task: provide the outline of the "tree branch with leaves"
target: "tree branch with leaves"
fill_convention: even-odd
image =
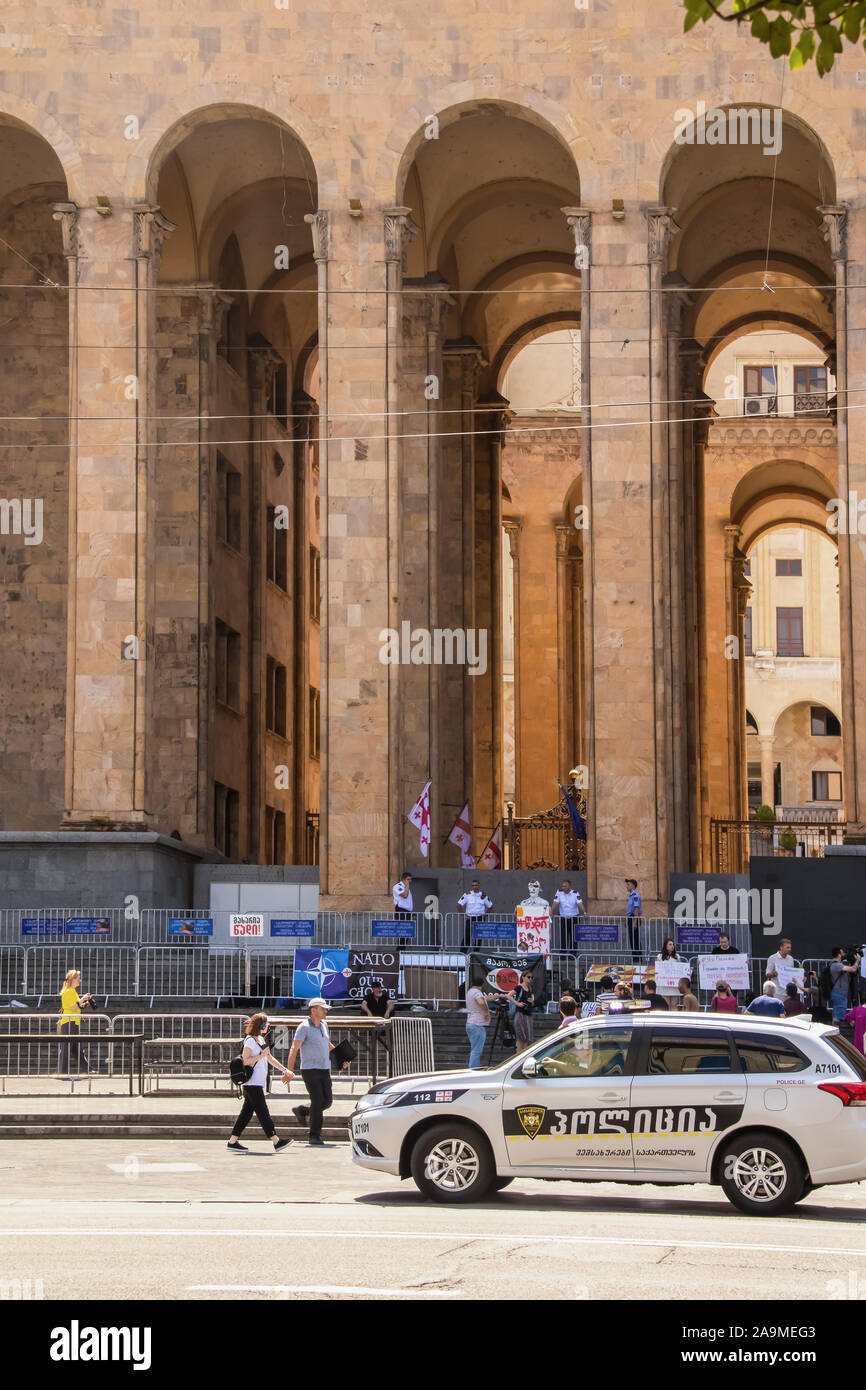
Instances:
[[[843,52],[845,43],[858,44],[862,40],[866,50],[866,0],[806,0],[802,3],[792,3],[788,0],[684,0],[686,15],[683,31],[688,32],[699,23],[713,20],[749,26],[754,37],[768,47],[773,58],[788,56],[791,69],[800,69],[814,59],[818,75],[823,76],[832,69],[836,54]]]

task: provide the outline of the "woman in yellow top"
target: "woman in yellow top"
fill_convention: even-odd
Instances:
[[[72,969],[67,972],[61,994],[62,1013],[59,1028],[60,1035],[69,1040],[61,1043],[58,1079],[67,1079],[73,1069],[79,1075],[83,1067],[86,1071],[89,1066],[86,1056],[81,1052],[79,1038],[80,1030],[81,1006],[92,1004],[92,995],[80,996],[78,991],[81,983],[80,971]]]

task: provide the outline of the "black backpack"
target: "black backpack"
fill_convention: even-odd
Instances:
[[[240,1087],[248,1083],[253,1073],[254,1067],[245,1065],[242,1054],[232,1057],[229,1063],[228,1067],[231,1083]],[[242,1045],[243,1051],[243,1044],[248,1040],[244,1037]]]
[[[819,989],[822,1000],[829,1000],[831,994],[834,986],[834,983],[830,968],[830,964],[828,963],[822,967],[819,974],[818,981]]]

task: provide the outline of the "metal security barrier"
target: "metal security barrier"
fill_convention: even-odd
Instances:
[[[82,978],[81,994],[130,996],[137,994],[137,951],[133,946],[80,946],[73,942],[59,946],[46,946],[26,949],[25,976],[26,992],[32,996],[55,995],[59,998],[66,973],[71,969],[80,970]]]
[[[15,946],[0,946],[0,993],[19,994],[25,992],[26,976],[24,948]]]
[[[391,1076],[397,1077],[406,1075],[432,1073],[435,1069],[432,1027],[430,1019],[399,1015],[395,1015],[391,1022],[393,1047]]]
[[[141,945],[168,945],[177,949],[213,949],[215,939],[222,945],[233,944],[230,937],[230,912],[223,909],[144,909],[141,914]],[[342,913],[333,912],[305,913],[292,910],[281,911],[269,909],[256,914],[264,918],[264,937],[248,938],[248,944],[264,946],[296,945],[339,946],[344,944],[345,931]],[[312,937],[304,924],[295,934],[285,928],[293,922],[305,924],[311,920],[315,923]],[[195,924],[209,922],[213,923],[213,935],[196,933]],[[271,936],[272,923],[280,922],[279,936]],[[172,933],[171,924],[174,919],[180,929]]]
[[[77,945],[139,945],[140,925],[138,910],[131,904],[129,909],[121,908],[46,907],[28,908],[7,908],[0,911],[0,943],[32,947],[57,946],[64,943],[75,949]]]
[[[168,946],[141,947],[138,956],[138,983],[137,994],[164,997],[188,997],[242,995],[247,994],[247,956],[243,948],[225,947],[213,947],[208,951],[184,951]]]
[[[383,913],[360,912],[342,913],[344,940],[339,944],[355,946],[359,942],[372,942],[373,947],[387,945],[408,948],[419,947],[436,949],[442,947],[441,917],[429,917],[423,912],[414,912],[409,919],[398,919],[391,910]],[[393,931],[383,931],[383,927],[392,927]]]

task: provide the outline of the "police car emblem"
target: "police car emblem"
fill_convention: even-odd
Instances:
[[[546,1112],[546,1108],[538,1106],[522,1106],[517,1108],[516,1113],[525,1132],[531,1140],[535,1138],[541,1128]]]

